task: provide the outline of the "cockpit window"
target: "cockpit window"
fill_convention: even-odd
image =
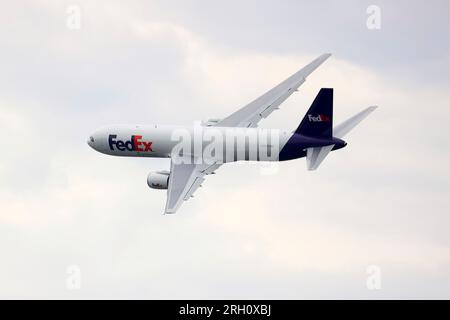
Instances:
[[[89,138],[92,143],[94,143],[94,139],[93,136],[89,136],[91,137]]]

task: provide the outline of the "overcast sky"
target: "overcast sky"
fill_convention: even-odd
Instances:
[[[0,298],[262,298],[450,298],[450,91],[449,1],[443,1],[167,1],[0,1],[0,133],[3,138],[0,162]],[[320,88],[334,87],[335,122],[340,122],[369,105],[380,107],[347,137],[348,147],[329,155],[317,172],[307,172],[304,159],[281,163],[270,175],[263,164],[239,162],[222,166],[174,216],[163,216],[166,192],[148,189],[145,179],[150,171],[168,169],[170,160],[115,158],[97,153],[85,143],[89,134],[102,125],[120,123],[192,124],[195,120],[223,117],[240,108],[324,52],[334,53],[278,111],[261,123],[261,127],[295,129]],[[368,5],[377,5],[381,15],[380,29],[367,28]],[[80,9],[80,28],[73,28],[73,14]]]

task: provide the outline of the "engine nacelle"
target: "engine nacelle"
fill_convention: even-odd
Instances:
[[[150,172],[147,178],[147,183],[150,188],[155,189],[168,189],[168,183],[170,172],[166,171],[159,171],[155,172]]]

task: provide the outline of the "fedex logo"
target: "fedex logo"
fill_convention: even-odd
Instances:
[[[308,114],[308,118],[310,122],[330,122],[331,120],[329,116],[323,115],[320,114],[316,117],[310,114]]]
[[[142,141],[142,136],[138,135],[132,135],[130,140],[127,141],[117,140],[116,141],[117,135],[109,135],[109,139],[108,139],[110,150],[115,151],[114,147],[115,148],[120,151],[124,151],[126,150],[130,151],[143,152],[153,151],[152,148],[152,142],[146,141]]]

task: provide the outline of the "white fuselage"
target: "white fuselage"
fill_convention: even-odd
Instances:
[[[115,156],[168,158],[174,155],[199,157],[201,155],[207,158],[215,157],[221,158],[223,163],[242,160],[265,161],[278,161],[279,152],[292,135],[289,131],[274,129],[220,127],[195,125],[191,126],[157,125],[117,125],[101,128],[89,137],[88,144],[94,149],[102,153]]]

